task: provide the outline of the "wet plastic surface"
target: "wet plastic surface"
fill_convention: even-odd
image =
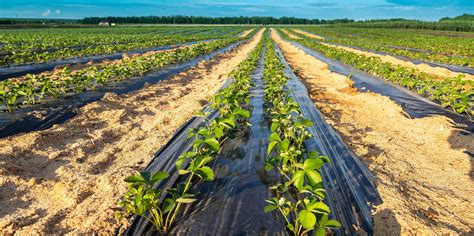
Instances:
[[[284,62],[286,74],[292,79],[288,81],[288,88],[290,91],[290,96],[299,103],[300,108],[304,117],[311,120],[315,125],[307,130],[314,136],[305,143],[307,150],[316,150],[321,154],[330,157],[332,162],[324,166],[321,172],[325,188],[327,192],[326,202],[330,207],[332,211],[332,218],[337,219],[341,223],[342,227],[335,232],[339,235],[356,235],[353,231],[353,225],[360,226],[368,233],[372,234],[371,204],[377,205],[381,203],[381,199],[375,187],[375,178],[367,168],[343,141],[339,135],[324,119],[321,113],[318,111],[310,97],[305,86],[294,73],[284,58],[276,43],[275,46],[280,59]]]
[[[57,60],[49,62],[18,65],[0,66],[0,81],[28,74],[32,74],[39,73],[46,71],[53,70],[56,66],[67,65],[71,65],[82,64],[90,62],[101,62],[105,60],[113,60],[122,59],[124,53],[131,54],[139,54],[152,51],[156,51],[167,50],[176,48],[187,45],[192,45],[200,42],[188,42],[183,44],[169,45],[144,49],[139,49],[126,52],[115,53],[111,54],[82,57],[71,58],[62,60]],[[211,40],[207,40],[205,41],[199,41],[202,42],[207,42]]]
[[[77,94],[73,94],[59,99],[44,100],[42,103],[29,106],[22,107],[11,112],[0,112],[0,139],[18,133],[47,129],[55,124],[61,123],[76,115],[76,109],[81,107],[91,102],[101,99],[105,93],[110,92],[118,94],[123,94],[140,89],[147,83],[153,84],[159,81],[167,78],[171,75],[176,74],[198,64],[202,60],[208,60],[216,55],[230,50],[240,44],[242,41],[230,45],[226,47],[213,52],[179,64],[170,65],[141,77],[133,78],[123,81],[110,83],[106,86],[103,86],[96,89]]]
[[[308,54],[329,65],[329,69],[333,72],[347,76],[351,73],[351,78],[354,82],[353,86],[362,92],[375,92],[387,97],[399,104],[410,117],[419,118],[435,115],[440,115],[452,119],[457,127],[464,129],[470,132],[474,132],[474,122],[466,116],[458,114],[443,108],[438,104],[427,99],[405,88],[393,84],[389,82],[346,65],[336,60],[334,60],[323,55],[296,42],[288,41]]]
[[[263,168],[267,145],[267,140],[270,132],[268,124],[264,117],[263,98],[263,68],[264,64],[262,55],[261,59],[251,76],[256,86],[249,90],[253,97],[249,100],[253,107],[249,121],[252,125],[249,129],[234,139],[228,140],[223,144],[222,149],[212,166],[215,171],[216,179],[210,182],[200,183],[197,190],[201,193],[195,204],[187,205],[170,234],[175,235],[258,235],[262,234],[277,235],[285,235],[286,231],[284,223],[272,214],[264,213],[265,200],[271,196],[267,185],[272,179]],[[188,151],[191,147],[191,140],[186,137],[187,130],[198,126],[202,119],[198,118],[193,118],[179,130],[173,138],[155,157],[153,163],[146,169],[151,171],[164,170],[173,173],[166,183],[160,186],[170,186],[176,182],[177,176],[174,163],[181,152]],[[153,227],[141,219],[137,218],[131,228],[127,231],[127,235],[153,234]],[[213,119],[217,115],[215,111],[208,118]]]

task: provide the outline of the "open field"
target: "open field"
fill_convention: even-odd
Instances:
[[[132,26],[104,28],[12,29],[0,31],[0,235],[51,234],[70,234],[141,235],[155,233],[177,235],[466,235],[473,234],[474,180],[474,50],[472,43],[474,33],[402,29],[375,29],[334,26],[246,26],[162,25],[145,27]]]

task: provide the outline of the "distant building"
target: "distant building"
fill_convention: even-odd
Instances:
[[[100,23],[99,21],[99,26],[108,26],[106,27],[110,26],[110,23],[108,21],[101,21]]]
[[[116,26],[116,23],[111,23],[110,26]]]

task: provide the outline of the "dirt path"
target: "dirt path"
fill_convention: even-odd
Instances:
[[[254,29],[248,29],[250,30],[246,30],[241,33],[239,37],[244,38],[250,34],[250,33],[254,31]]]
[[[213,96],[226,80],[227,76],[249,53],[255,47],[262,36],[261,30],[252,40],[227,53],[220,55],[213,60],[202,62],[187,71],[154,85],[150,85],[133,93],[121,96],[109,93],[100,101],[89,104],[81,108],[78,115],[64,124],[54,126],[48,130],[18,135],[0,140],[0,232],[20,234],[71,233],[91,233],[112,234],[119,223],[114,219],[116,202],[125,192],[127,187],[123,179],[136,171],[144,168],[158,149],[167,141],[178,127],[191,117],[194,112],[201,109],[209,97]]]
[[[280,29],[280,30],[290,37],[292,39],[300,39],[302,38],[298,36],[294,34],[293,34],[287,30],[285,29]]]
[[[308,37],[322,40],[324,40],[326,39],[322,37],[308,32],[302,30],[296,29],[290,29],[295,32],[303,35]]]
[[[439,77],[439,79],[443,79],[447,77],[452,78],[462,75],[467,80],[474,80],[474,75],[463,73],[454,72],[445,68],[439,67],[435,67],[424,63],[418,64],[393,57],[394,56],[383,55],[371,52],[360,50],[345,46],[334,45],[326,43],[320,43],[326,46],[342,49],[351,52],[369,57],[375,57],[379,58],[384,62],[390,63],[396,65],[404,66],[409,68],[413,68],[419,71]]]
[[[463,135],[450,124],[447,118],[437,116],[420,119],[408,119],[403,114],[402,108],[388,98],[374,93],[361,93],[351,86],[352,82],[344,76],[328,71],[328,65],[312,57],[290,44],[281,40],[273,31],[272,36],[277,42],[291,66],[305,82],[316,105],[325,116],[326,120],[337,130],[376,177],[378,190],[384,202],[375,208],[373,214],[376,235],[399,235],[400,233],[412,235],[419,233],[433,235],[471,233],[474,222],[474,215],[472,210],[474,206],[474,177],[473,173],[474,159],[466,153],[474,153],[474,137]]]

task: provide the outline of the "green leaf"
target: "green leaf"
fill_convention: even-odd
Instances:
[[[320,175],[317,171],[313,170],[305,170],[305,174],[308,179],[308,180],[312,186],[316,186],[315,185],[322,182],[321,176]]]
[[[283,152],[287,152],[290,144],[290,140],[285,138],[280,144],[279,146],[279,150]]]
[[[166,198],[164,201],[163,206],[163,213],[165,213],[169,212],[176,206],[176,202],[174,200],[170,198]]]
[[[139,172],[141,176],[146,183],[150,183],[151,176],[151,172],[147,171],[142,171],[144,172]]]
[[[190,171],[188,170],[181,169],[179,170],[178,171],[179,176],[180,175],[184,175],[190,173]]]
[[[322,228],[318,227],[315,231],[315,236],[325,236],[326,234],[326,232],[324,228]]]
[[[330,209],[329,208],[325,203],[321,202],[317,202],[308,207],[308,210],[314,211],[318,213],[328,214],[330,213]]]
[[[299,212],[298,217],[302,226],[306,229],[313,229],[316,223],[316,216],[311,212],[307,210],[303,210]]]
[[[250,116],[250,112],[247,110],[243,109],[239,109],[234,113],[237,114],[245,118],[249,118]]]
[[[319,158],[325,163],[331,163],[331,161],[329,157],[325,156],[320,156]]]
[[[181,203],[188,204],[193,202],[197,200],[198,199],[186,198],[181,197],[177,199],[176,200],[177,203]]]
[[[215,137],[218,139],[222,137],[224,132],[222,127],[217,127],[214,131]]]
[[[265,171],[269,171],[273,169],[275,167],[270,163],[265,163],[264,166]]]
[[[270,154],[274,148],[279,142],[277,141],[271,141],[268,146],[267,151],[267,155],[271,155]]]
[[[276,122],[272,122],[271,126],[271,130],[272,132],[276,130],[280,125],[280,123]]]
[[[292,179],[293,185],[299,190],[303,189],[304,181],[305,172],[303,170],[299,170],[294,173]]]
[[[338,221],[332,220],[328,220],[325,224],[324,226],[330,228],[340,228],[341,226],[341,225]]]
[[[317,151],[312,150],[312,152],[311,150],[308,154],[308,158],[310,159],[313,159],[318,158],[319,154]]]
[[[168,178],[169,174],[166,172],[161,171],[157,171],[151,178],[151,183],[155,183],[161,180]]]
[[[272,141],[276,141],[281,142],[281,139],[278,133],[274,132],[271,134],[270,133],[269,140]]]
[[[304,161],[304,169],[307,170],[311,170],[318,169],[322,167],[324,163],[323,162],[321,159],[308,159]]]
[[[308,119],[303,118],[302,117],[301,122],[305,127],[309,127],[314,125],[313,124],[312,121]]]
[[[210,167],[204,166],[206,167],[199,168],[195,170],[195,172],[199,177],[205,181],[212,181],[214,178],[214,172]]]
[[[124,181],[130,183],[143,183],[145,182],[142,176],[138,174],[137,175],[133,175],[126,178],[125,179]]]
[[[235,118],[233,117],[229,117],[229,118],[221,120],[220,123],[221,124],[227,127],[228,128],[234,128],[235,126]]]
[[[212,150],[213,151],[217,152],[220,148],[220,145],[218,141],[214,138],[208,138],[210,139],[206,139],[204,142],[208,148]]]
[[[268,205],[264,207],[264,212],[267,213],[272,211],[278,208],[277,206],[273,205]]]

